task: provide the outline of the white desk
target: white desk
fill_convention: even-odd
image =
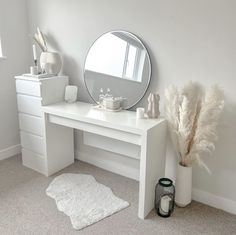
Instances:
[[[140,156],[139,198],[138,217],[144,219],[154,206],[155,186],[159,178],[164,176],[165,162],[165,157],[166,127],[166,123],[165,119],[144,119],[136,120],[135,112],[127,111],[123,111],[115,113],[111,112],[94,109],[91,104],[79,102],[72,104],[68,104],[64,102],[42,107],[44,113],[47,151],[47,175],[52,174],[66,166],[74,162],[74,147],[71,143],[73,134],[73,128],[122,141],[140,146],[141,147]]]

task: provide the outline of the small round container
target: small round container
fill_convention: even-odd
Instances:
[[[38,73],[38,67],[36,66],[30,66],[30,74],[33,75],[37,75]]]
[[[143,119],[144,117],[144,115],[145,109],[141,107],[139,108],[137,108],[136,111],[136,118],[139,119]]]

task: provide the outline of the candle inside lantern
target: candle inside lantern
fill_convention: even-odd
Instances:
[[[167,195],[165,195],[161,197],[160,206],[160,210],[161,208],[160,212],[161,214],[165,215],[169,213],[169,204],[171,200],[171,197]]]
[[[155,208],[158,215],[162,217],[168,217],[173,213],[174,209],[174,208],[175,188],[173,184],[172,180],[171,180],[167,178],[160,178],[155,188]]]

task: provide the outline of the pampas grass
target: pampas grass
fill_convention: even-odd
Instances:
[[[47,47],[45,38],[43,34],[40,30],[41,29],[37,28],[37,33],[34,34],[33,38],[35,42],[36,42],[43,52],[46,52],[47,51]]]
[[[166,117],[167,119],[172,141],[176,150],[179,160],[180,165],[185,166],[190,166],[196,162],[202,167],[209,171],[209,169],[203,161],[202,158],[205,153],[211,153],[215,148],[214,144],[217,139],[217,132],[216,132],[218,120],[223,109],[224,105],[223,91],[216,85],[212,86],[208,91],[204,92],[200,86],[196,83],[190,82],[180,91],[173,85],[167,88],[165,92],[166,100]]]

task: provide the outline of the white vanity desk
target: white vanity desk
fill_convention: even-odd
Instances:
[[[47,159],[46,175],[50,175],[74,162],[73,129],[78,129],[87,132],[137,145],[140,146],[139,195],[139,204],[138,215],[143,220],[154,206],[155,186],[159,178],[164,177],[165,161],[166,123],[165,119],[142,119],[136,120],[135,112],[129,111],[123,111],[115,113],[101,110],[94,109],[91,104],[79,102],[71,104],[63,102],[41,107],[44,113],[45,127],[45,132]]]

